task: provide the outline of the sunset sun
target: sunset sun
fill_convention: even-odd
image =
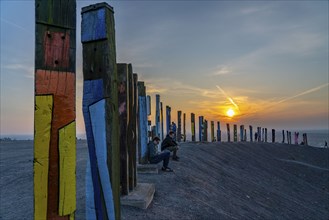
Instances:
[[[236,114],[235,113],[234,110],[230,109],[226,112],[227,116],[232,117]]]

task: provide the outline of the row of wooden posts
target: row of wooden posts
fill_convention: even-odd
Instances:
[[[83,50],[83,111],[87,140],[89,157],[87,161],[86,180],[86,219],[120,219],[120,196],[126,195],[135,190],[138,182],[136,165],[148,163],[147,146],[151,124],[148,120],[151,114],[151,97],[147,96],[145,83],[138,80],[138,74],[133,72],[133,68],[131,64],[116,62],[116,53],[113,8],[105,3],[99,3],[82,8],[81,39]],[[35,6],[36,14],[35,81],[35,98],[34,171],[34,219],[74,219],[76,207],[76,128],[75,121],[76,113],[75,108],[76,62],[76,1],[60,0],[56,1],[36,0]],[[155,127],[153,125],[153,136],[157,135],[163,139],[165,134],[164,129],[163,104],[160,100],[160,95],[156,95]],[[186,141],[186,114],[178,111],[177,141]],[[199,121],[199,141],[208,141],[208,121],[201,115]],[[166,133],[168,133],[171,122],[171,107],[166,105]],[[195,114],[191,113],[192,141],[196,141],[196,134],[195,129],[196,121]],[[240,139],[246,141],[246,131],[242,125],[240,129]],[[220,123],[217,121],[217,141],[221,141],[221,134]],[[215,141],[214,124],[212,120],[211,125],[211,140]],[[234,141],[237,141],[237,126],[234,124]],[[287,138],[291,144],[291,133],[287,132]],[[264,134],[267,142],[267,128]],[[230,140],[230,131],[227,138]]]

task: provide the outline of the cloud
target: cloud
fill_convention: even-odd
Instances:
[[[25,73],[24,76],[27,78],[34,78],[34,66],[25,65],[21,64],[17,64],[13,63],[15,64],[8,64],[3,66],[4,69],[10,70],[21,71]]]
[[[227,66],[220,66],[216,68],[215,68],[214,72],[210,75],[216,76],[220,75],[224,75],[232,73],[232,70]]]

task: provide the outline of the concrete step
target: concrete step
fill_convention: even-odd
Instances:
[[[137,172],[140,174],[158,174],[158,164],[138,164],[137,167]]]
[[[151,202],[152,202],[155,191],[155,186],[154,184],[146,183],[138,183],[134,190],[127,195],[121,197],[121,205],[131,206],[143,209],[147,209],[147,208]]]

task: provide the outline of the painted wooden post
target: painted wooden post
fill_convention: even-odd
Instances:
[[[86,178],[86,219],[120,219],[120,178],[119,119],[117,73],[114,22],[113,8],[105,3],[101,3],[82,8],[81,40],[83,45],[83,73],[84,77],[83,106],[83,110],[88,144],[89,156]]]
[[[148,129],[147,110],[147,106],[146,89],[144,83],[145,82],[138,81],[137,85],[138,87],[138,120],[137,118],[138,125],[138,159],[140,164],[144,164],[148,163],[148,153],[147,149],[148,137]]]
[[[264,129],[265,135],[265,142],[267,142],[267,128]]]
[[[76,61],[76,0],[68,1],[60,0],[55,2],[36,0],[35,5],[36,24],[35,39],[35,86],[34,109],[34,159],[33,163],[34,187],[34,219],[74,219],[74,213],[76,209],[76,115],[75,107]]]
[[[161,130],[160,126],[161,128],[160,121],[160,95],[158,94],[156,94],[156,102],[155,117],[155,124],[156,128],[155,133],[156,136],[160,137]]]
[[[241,142],[244,141],[244,125],[240,125],[240,140]]]
[[[218,120],[217,125],[217,141],[220,142],[221,142],[221,132],[220,127],[220,123]]]
[[[303,141],[304,145],[308,146],[306,145],[308,145],[307,134],[308,133],[303,133]]]
[[[227,141],[230,142],[231,141],[230,138],[230,126],[227,122],[226,126],[227,124]]]
[[[261,141],[264,142],[265,132],[263,127],[262,130],[262,134],[261,138],[262,136]]]
[[[121,194],[124,195],[128,195],[129,189],[129,164],[128,141],[128,132],[129,110],[129,89],[128,87],[129,83],[128,68],[128,64],[124,63],[120,63],[122,64],[117,64],[118,84],[118,98],[119,118],[120,130],[119,128],[120,140],[120,172]]]
[[[203,138],[204,136],[204,140],[202,141],[208,142],[208,122],[205,118],[204,122],[204,126],[202,127],[204,127],[203,132],[204,130]]]
[[[214,142],[215,141],[214,130],[214,121],[211,121],[211,142]]]
[[[247,139],[247,129],[244,129],[244,140],[246,143]]]
[[[289,131],[286,131],[287,138],[287,142],[289,145]]]
[[[191,133],[192,135],[191,139],[192,141],[196,141],[195,134],[195,114],[193,113],[191,113]]]
[[[292,143],[291,131],[289,131],[289,144],[293,144]]]
[[[300,132],[295,132],[295,144],[298,145],[299,133]]]
[[[249,126],[250,138],[250,142],[253,142],[253,128],[250,124]],[[256,140],[255,139],[255,141],[256,141]]]
[[[134,73],[133,76],[133,108],[132,121],[133,137],[133,141],[132,145],[133,147],[132,156],[134,167],[134,187],[138,186],[137,185],[137,157],[138,139],[137,125],[138,109],[138,90],[137,86],[138,80],[138,74]]]
[[[182,112],[180,111],[178,111],[178,115],[177,120],[178,120],[177,135],[177,141],[180,142],[181,142],[181,133],[182,135],[181,131],[182,127],[181,126],[181,116]]]
[[[238,125],[234,124],[234,142],[237,142],[237,126]]]
[[[147,116],[150,116],[151,114],[151,96],[147,95],[146,97],[147,101],[146,99],[147,110],[146,108],[147,112]]]
[[[164,138],[164,124],[163,119],[164,121],[163,116],[163,104],[164,103],[160,102],[160,117],[161,131],[161,137],[160,137],[162,141]]]
[[[183,117],[183,141],[186,142],[186,115],[184,112]]]
[[[171,108],[170,106],[166,106],[166,126],[167,134],[169,134],[169,132],[171,129],[170,130],[171,126]]]
[[[203,132],[204,128],[204,118],[203,116],[199,116],[199,141],[202,142],[204,138],[203,139],[204,130]]]
[[[275,129],[272,129],[272,143],[275,143]]]
[[[282,130],[282,143],[285,143],[285,132],[286,131]]]
[[[257,127],[258,141],[259,142],[261,142],[261,138],[262,136],[261,131],[261,127]]]

